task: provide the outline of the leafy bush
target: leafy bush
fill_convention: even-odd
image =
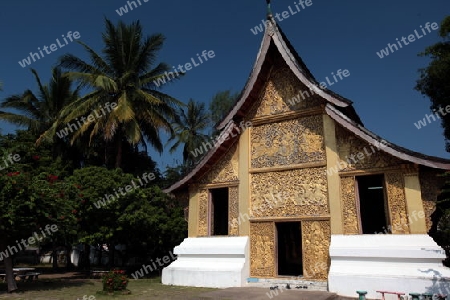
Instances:
[[[103,291],[111,293],[115,291],[121,291],[126,290],[129,281],[125,274],[125,271],[121,270],[112,270],[104,275],[102,279],[103,287]]]

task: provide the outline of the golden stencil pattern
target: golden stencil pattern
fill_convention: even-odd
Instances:
[[[239,214],[238,201],[238,186],[234,186],[229,188],[229,235],[232,236],[238,236],[239,234],[238,221]]]
[[[212,166],[210,170],[204,175],[200,178],[199,183],[205,184],[223,182],[234,181],[238,180],[238,158],[237,143],[235,143],[214,166]]]
[[[310,279],[327,279],[329,269],[324,267],[329,265],[329,249],[331,238],[331,227],[329,221],[302,221],[303,253],[304,277]]]
[[[403,161],[388,154],[382,151],[382,146],[378,145],[372,145],[359,138],[339,125],[336,125],[336,134],[339,158],[343,163],[338,167],[343,171],[358,170],[398,166],[403,163]]]
[[[342,203],[343,215],[344,234],[359,234],[358,219],[357,207],[355,195],[355,177],[341,177],[341,199]]]
[[[312,168],[298,169],[280,172],[256,173],[251,175],[251,186],[250,217],[274,217],[313,216],[329,214],[327,191],[327,178],[325,174],[325,167],[319,168]]]
[[[250,225],[250,272],[252,277],[273,277],[275,274],[275,263],[274,259],[275,247],[275,237],[274,226],[272,222],[252,222]]]
[[[303,84],[299,80],[292,72],[288,66],[284,62],[280,62],[279,67],[275,67],[271,73],[264,89],[261,94],[255,117],[269,116],[292,111],[319,106],[324,102],[321,97],[312,92]]]
[[[404,176],[402,172],[390,172],[385,174],[385,178],[387,190],[387,194],[392,228],[392,233],[396,234],[400,234],[409,233],[409,226],[405,226],[409,224],[407,216],[406,198],[404,189],[405,185],[404,180]]]
[[[425,215],[426,219],[426,223],[427,231],[431,230],[432,223],[431,218],[431,214],[435,211],[436,207],[436,201],[438,196],[445,181],[443,177],[438,176],[438,174],[442,174],[442,171],[426,170],[428,171],[420,171],[419,175],[419,179],[421,188],[421,192]]]
[[[326,160],[323,136],[323,125],[322,116],[317,115],[298,119],[290,120],[278,123],[274,123],[253,127],[251,133],[251,168],[261,168],[322,161]]]
[[[199,205],[198,211],[199,209],[198,228],[198,235],[199,237],[204,236],[208,236],[208,190],[202,188],[199,192],[199,200],[198,207]]]

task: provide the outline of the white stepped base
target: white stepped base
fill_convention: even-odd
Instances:
[[[178,246],[174,248],[174,254],[178,255],[177,260],[162,270],[162,284],[169,285],[222,288],[231,287],[240,287],[246,285],[246,281],[249,276],[249,254],[248,237],[208,237],[204,238],[187,238]]]
[[[401,292],[408,294],[412,292],[423,293],[437,293],[450,294],[450,269],[443,266],[442,261],[445,257],[444,250],[436,244],[430,236],[421,234],[402,235],[378,234],[376,235],[332,235],[331,239],[330,250],[331,265],[328,280],[329,291],[344,296],[357,297],[356,290],[364,290],[368,292],[367,299],[380,299],[381,294],[375,292],[378,290]]]

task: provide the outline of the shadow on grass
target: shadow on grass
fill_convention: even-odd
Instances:
[[[47,291],[56,290],[60,290],[64,288],[79,287],[86,285],[95,285],[91,280],[85,279],[64,278],[62,279],[39,279],[38,281],[26,282],[17,282],[18,290],[14,293],[31,292]],[[7,294],[7,283],[0,283],[0,295]]]

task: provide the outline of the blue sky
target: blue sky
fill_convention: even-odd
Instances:
[[[164,86],[163,91],[185,102],[190,98],[209,104],[212,96],[218,91],[228,89],[238,92],[243,88],[256,57],[263,34],[254,35],[250,29],[260,24],[266,13],[265,0],[241,1],[174,1],[170,0],[141,2],[139,6],[120,17],[115,11],[128,3],[121,0],[98,1],[2,0],[0,4],[0,34],[2,41],[0,49],[0,79],[4,84],[4,91],[0,93],[0,99],[13,94],[20,93],[29,88],[35,91],[37,87],[29,69],[34,67],[45,83],[48,79],[52,68],[60,55],[69,52],[86,59],[82,46],[75,43],[70,43],[34,62],[28,68],[23,68],[17,63],[45,45],[49,46],[69,31],[78,31],[83,41],[99,52],[102,47],[101,34],[104,30],[104,18],[129,22],[140,20],[147,34],[162,33],[167,39],[158,59],[172,65],[185,64],[204,50],[214,50],[215,57],[188,72],[184,78]],[[443,131],[439,122],[433,122],[418,130],[413,124],[430,113],[430,101],[413,89],[418,76],[418,69],[426,66],[429,59],[416,56],[428,46],[440,40],[435,30],[381,59],[376,53],[404,36],[412,34],[427,22],[439,24],[450,11],[449,0],[419,1],[324,1],[312,0],[312,5],[278,23],[317,80],[322,81],[339,69],[348,69],[351,75],[330,87],[334,91],[351,100],[366,127],[386,139],[401,146],[430,155],[450,158],[444,147]],[[182,159],[180,153],[170,154],[166,150],[161,156],[151,151],[151,155],[161,169]],[[295,1],[272,0],[273,13],[289,11],[289,5],[296,12]],[[0,122],[2,133],[13,132],[15,127]]]

